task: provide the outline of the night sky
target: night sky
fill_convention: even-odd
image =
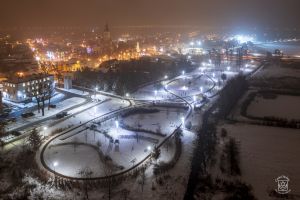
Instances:
[[[29,25],[100,25],[107,21],[116,25],[188,25],[211,26],[217,27],[224,26],[241,26],[274,27],[283,28],[287,27],[291,28],[300,27],[300,0],[0,0],[0,26]]]

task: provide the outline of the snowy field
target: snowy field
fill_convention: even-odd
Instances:
[[[300,64],[298,68],[291,68],[285,67],[285,65],[284,64],[280,65],[275,65],[275,64],[270,66],[268,65],[266,66],[256,73],[255,77],[258,78],[265,78],[263,79],[272,78],[289,77],[300,77]]]
[[[300,42],[278,42],[274,43],[266,43],[258,45],[260,47],[264,49],[273,53],[275,49],[279,49],[283,51],[284,54],[293,56],[294,55],[300,55]]]
[[[168,83],[167,88],[169,91],[177,95],[182,97],[189,96],[193,96],[198,94],[207,92],[207,90],[211,89],[214,85],[213,81],[206,76],[203,75],[199,73],[200,74],[196,74],[189,76],[181,76],[181,78],[177,80],[172,81]]]
[[[263,117],[267,116],[271,116],[283,118],[286,118],[290,120],[295,119],[300,119],[300,97],[296,96],[279,95],[278,94],[276,99],[266,99],[260,96],[256,96],[249,106],[247,111],[249,115],[254,116]]]
[[[126,130],[116,126],[115,119],[110,119],[97,126],[95,130],[88,129],[84,126],[62,135],[55,139],[49,144],[44,153],[44,159],[49,168],[50,168],[61,174],[73,177],[79,177],[81,176],[77,173],[88,166],[93,172],[92,177],[99,177],[107,175],[107,167],[115,173],[131,167],[133,164],[138,162],[145,158],[155,146],[159,144],[165,137],[159,135],[143,132],[134,132]],[[168,111],[162,110],[158,113],[133,115],[123,120],[125,124],[135,127],[137,121],[144,126],[140,128],[157,132],[158,125],[161,128],[161,132],[167,135],[168,134],[172,133],[181,122],[181,118],[179,116],[183,115],[184,110],[170,109],[169,107]],[[59,164],[55,167],[54,167],[55,161]],[[108,156],[111,160],[107,161]]]
[[[171,92],[182,97],[189,96],[197,95],[205,92],[213,87],[213,81],[206,76],[200,75],[202,74],[198,71],[197,71],[190,74],[180,76],[175,79],[171,81],[163,81],[162,84]],[[137,99],[150,100],[163,100],[172,99],[176,98],[176,97],[165,90],[163,89],[157,90],[154,85],[149,85],[147,86],[142,88],[135,92],[132,96]]]
[[[83,96],[88,96],[89,94],[90,93],[83,90],[78,90],[73,88],[71,89],[58,88],[61,90],[71,93]]]
[[[298,153],[299,151],[299,145],[300,137],[299,130],[249,125],[235,124],[233,125],[227,125],[221,126],[227,129],[229,136],[236,138],[240,145],[241,151],[240,155],[241,161],[242,179],[253,186],[255,196],[260,200],[269,200],[273,199],[268,196],[268,191],[277,189],[277,184],[274,180],[279,176],[284,175],[290,178],[289,188],[292,190],[290,194],[300,195],[300,162]]]

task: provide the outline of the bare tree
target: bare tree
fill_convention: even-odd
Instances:
[[[28,140],[30,144],[33,149],[37,149],[40,145],[42,141],[41,142],[41,137],[35,127],[31,132],[29,137]]]
[[[44,116],[44,112],[45,104],[46,99],[49,98],[49,103],[50,105],[50,100],[53,93],[54,89],[52,81],[47,79],[45,76],[41,76],[39,80],[35,80],[39,82],[38,83],[36,86],[36,87],[31,88],[31,90],[27,92],[28,96],[35,99],[37,103],[38,109],[39,114],[40,112],[41,109],[42,111],[42,116]]]
[[[84,190],[86,198],[87,199],[89,199],[88,192],[88,184],[87,182],[90,177],[91,179],[91,177],[93,173],[93,171],[88,167],[86,167],[84,168],[79,171],[79,175],[83,178],[87,180],[84,180]]]
[[[144,186],[146,181],[146,173],[145,175],[146,168],[142,168],[140,178],[141,179],[137,182],[141,185],[141,189],[143,193]]]
[[[6,130],[5,132],[5,124],[6,126],[5,122],[0,122],[0,136],[5,134]]]

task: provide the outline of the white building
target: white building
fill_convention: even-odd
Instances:
[[[41,95],[41,93],[45,92],[46,89],[53,92],[54,84],[54,76],[52,75],[38,74],[34,74],[32,75],[21,77],[15,77],[11,79],[9,79],[3,82],[3,98],[10,101],[17,102],[21,102],[30,101],[32,100],[32,96],[37,95]],[[46,97],[48,96],[50,95],[46,95]]]

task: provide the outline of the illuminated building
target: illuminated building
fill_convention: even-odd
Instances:
[[[54,76],[52,75],[36,74],[31,75],[19,77],[15,77],[11,79],[9,79],[3,82],[3,95],[4,99],[15,102],[18,102],[31,101],[31,97],[27,94],[32,94],[33,92],[37,92],[42,84],[46,82],[49,86],[49,87],[53,88],[54,86]]]

